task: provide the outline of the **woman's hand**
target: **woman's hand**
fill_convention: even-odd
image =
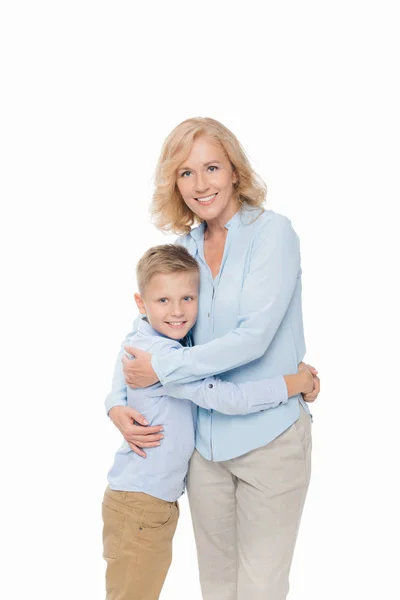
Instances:
[[[310,365],[301,362],[299,365],[299,371],[306,369],[313,375],[314,388],[310,393],[302,394],[305,401],[311,403],[315,401],[318,396],[320,392],[320,380],[318,376],[317,377],[318,372],[315,368]]]
[[[114,424],[119,430],[129,445],[133,452],[146,459],[146,453],[139,449],[160,446],[160,440],[164,437],[161,432],[163,431],[162,425],[148,427],[146,419],[138,412],[132,408],[127,406],[114,406],[109,412],[109,416]],[[141,424],[136,426],[135,422]]]
[[[158,382],[158,377],[154,371],[151,364],[151,354],[142,350],[127,346],[124,346],[126,352],[134,356],[134,361],[125,356],[122,358],[124,377],[125,375],[126,384],[133,388],[141,388],[150,386]]]

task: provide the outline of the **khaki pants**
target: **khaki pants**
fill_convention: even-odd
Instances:
[[[289,573],[299,525],[310,477],[311,461],[311,419],[300,405],[300,418],[289,428],[269,444],[237,458],[221,462],[211,462],[205,459],[196,451],[191,460],[187,485],[197,549],[203,600],[285,600],[289,589]]]
[[[158,599],[172,559],[172,540],[176,529],[179,513],[178,503],[164,501],[144,493],[134,492],[114,491],[107,487],[102,504],[104,557],[107,562],[106,577],[107,600],[154,600]]]

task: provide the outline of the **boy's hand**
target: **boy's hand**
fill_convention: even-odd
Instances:
[[[150,386],[158,382],[158,377],[154,371],[151,364],[151,354],[142,350],[127,346],[125,346],[125,351],[135,357],[135,360],[130,359],[124,355],[122,359],[124,376],[127,384],[133,388],[141,388]]]
[[[108,413],[115,426],[119,429],[124,438],[128,443],[133,452],[144,458],[148,455],[139,448],[147,448],[160,446],[160,440],[164,437],[162,433],[163,429],[162,425],[154,426],[149,427],[145,418],[138,412],[131,407],[123,406],[114,406]],[[141,425],[135,425],[134,422],[141,423]]]
[[[302,391],[302,395],[312,392],[314,387],[313,376],[310,371],[304,363],[300,363],[298,369],[298,375],[301,379]]]
[[[318,396],[320,392],[320,380],[318,376],[317,377],[318,372],[315,368],[309,365],[302,362],[299,365],[299,371],[306,369],[312,374],[313,378],[313,390],[307,393],[303,393],[303,399],[307,402],[314,402]]]

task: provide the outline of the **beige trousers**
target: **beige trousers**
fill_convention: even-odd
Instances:
[[[104,495],[102,513],[104,526],[103,531],[103,556],[107,562],[106,577],[106,600],[158,600],[164,582],[172,559],[172,540],[176,529],[179,513],[178,503],[165,501],[143,493],[137,492],[114,491],[107,487]]]
[[[285,600],[289,589],[289,573],[299,525],[310,478],[311,462],[311,422],[309,416],[300,405],[300,418],[289,428],[269,444],[236,458],[221,462],[212,462],[205,459],[196,451],[191,460],[187,485],[196,542],[203,600]]]

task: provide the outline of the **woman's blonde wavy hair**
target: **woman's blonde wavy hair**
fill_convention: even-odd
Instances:
[[[190,210],[183,200],[176,183],[178,166],[186,159],[190,152],[194,141],[198,137],[204,135],[221,144],[237,176],[237,181],[234,185],[239,204],[260,209],[265,201],[267,188],[265,184],[252,168],[244,150],[236,137],[231,131],[218,121],[210,118],[197,117],[188,119],[179,124],[169,135],[164,142],[156,169],[155,178],[155,189],[151,207],[152,221],[159,230],[179,234],[188,233],[193,225],[201,222],[198,216]]]

